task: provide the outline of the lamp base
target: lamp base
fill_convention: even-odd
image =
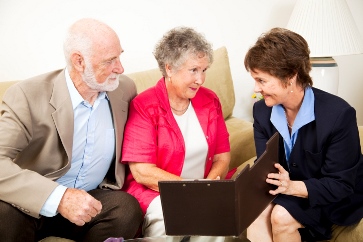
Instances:
[[[313,83],[313,87],[323,90],[332,94],[336,95],[338,94],[339,78],[339,71],[338,66],[334,59],[331,57],[311,57],[310,61],[312,65],[312,69],[310,73],[311,78],[312,76]]]

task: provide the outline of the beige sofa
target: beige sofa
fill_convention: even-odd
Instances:
[[[252,165],[256,155],[254,144],[252,123],[235,117],[233,115],[233,110],[235,103],[235,94],[230,69],[227,50],[224,46],[214,51],[214,61],[207,73],[207,77],[204,86],[209,88],[216,92],[220,99],[223,109],[223,113],[230,136],[231,150],[231,161],[230,168],[238,167],[238,172],[247,164]],[[357,226],[343,227],[336,226],[333,233],[334,237],[331,241],[351,242],[358,241],[363,241],[363,221]],[[161,77],[161,72],[157,69],[153,69],[135,73],[125,74],[135,81],[139,93],[149,87],[153,86]],[[16,82],[0,82],[0,101],[5,89]],[[44,242],[65,242],[70,240],[52,237],[42,240]],[[363,127],[360,127],[361,135],[361,142],[362,144],[363,131]]]

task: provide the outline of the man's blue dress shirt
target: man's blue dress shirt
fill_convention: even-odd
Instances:
[[[74,114],[74,129],[71,168],[68,172],[57,180],[60,185],[56,188],[48,198],[41,210],[40,214],[44,216],[51,217],[56,215],[58,206],[63,195],[67,188],[75,188],[87,191],[94,189],[102,182],[108,170],[115,151],[115,135],[112,115],[107,94],[104,92],[100,92],[93,106],[83,99],[75,87],[70,77],[67,68],[65,72],[66,81],[71,98]]]

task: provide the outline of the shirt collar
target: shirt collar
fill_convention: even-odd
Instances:
[[[309,87],[305,89],[303,101],[301,106],[296,117],[293,125],[291,134],[295,133],[299,129],[306,124],[311,122],[311,121],[315,120],[314,107],[314,100],[315,102],[314,94],[311,88]],[[281,133],[288,133],[286,117],[284,110],[282,105],[276,105],[272,107],[272,111],[270,119],[273,124],[277,130]]]
[[[309,87],[305,89],[305,93],[303,102],[297,115],[295,119],[294,125],[296,130],[309,123],[315,120],[314,105],[315,100],[313,90]]]

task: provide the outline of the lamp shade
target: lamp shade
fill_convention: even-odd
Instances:
[[[359,54],[363,53],[363,39],[359,32],[352,16],[349,8],[345,0],[297,0],[296,4],[294,8],[286,28],[301,35],[307,41],[311,52],[309,57],[328,57],[344,55]]]

